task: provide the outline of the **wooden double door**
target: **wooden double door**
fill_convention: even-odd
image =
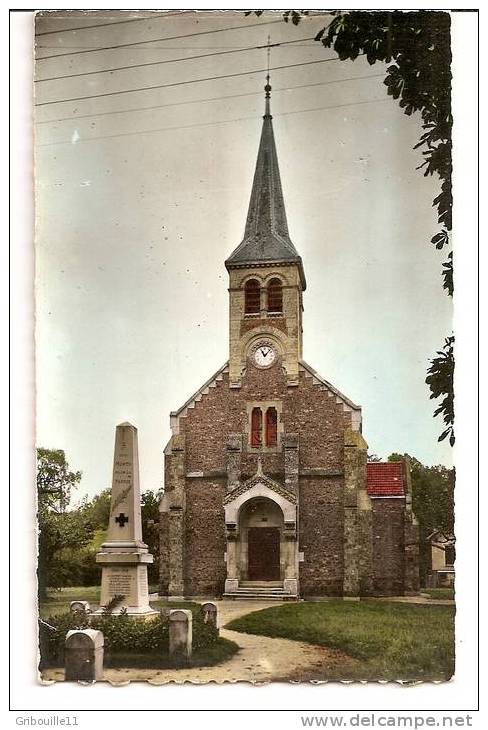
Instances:
[[[277,527],[250,527],[248,530],[248,580],[261,581],[276,581],[280,580],[280,529]]]

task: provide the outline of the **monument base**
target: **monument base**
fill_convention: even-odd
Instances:
[[[153,557],[146,551],[136,549],[131,552],[104,551],[97,554],[97,562],[102,565],[102,573],[100,607],[93,615],[103,615],[103,607],[108,605],[115,596],[120,597],[120,601],[111,612],[112,615],[119,615],[123,612],[135,617],[157,616],[158,612],[149,605],[149,598],[147,572],[147,564],[153,561]]]

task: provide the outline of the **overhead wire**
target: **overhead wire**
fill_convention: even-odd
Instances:
[[[199,45],[154,46],[148,49],[135,47],[131,49],[131,52],[139,50],[143,51],[162,50],[212,50],[228,48],[233,49],[239,48],[239,46],[233,45],[226,45],[222,44],[216,45],[203,45],[199,44]],[[301,45],[297,43],[296,45],[299,47],[311,48],[315,46],[316,48],[316,43],[305,43]],[[69,46],[63,45],[63,48],[72,48],[77,49],[86,48],[86,46]],[[61,49],[59,45],[55,46],[44,46],[37,46],[39,47],[53,49]],[[37,59],[38,60],[44,60],[44,57]]]
[[[133,64],[106,69],[96,70],[57,76],[39,79],[35,79],[35,83],[85,76],[117,72],[130,69],[169,64],[206,58],[230,54],[259,50],[269,47],[266,45],[253,46],[228,50],[220,50],[209,53],[196,55],[173,59],[166,59],[159,61]],[[315,36],[270,44],[270,48],[273,48],[305,41],[313,40]]]
[[[83,119],[92,118],[145,111],[151,111],[171,107],[189,105],[200,103],[207,103],[237,98],[262,95],[262,91],[251,92],[235,94],[191,100],[167,103],[165,104],[139,107],[130,109],[115,110],[109,111],[45,120],[36,120],[36,125],[53,123],[51,124],[67,121],[73,121],[79,119]],[[273,94],[280,92],[352,81],[384,77],[383,73],[379,74],[371,74],[363,76],[358,76],[311,83],[285,87],[273,87]]]
[[[114,21],[103,23],[73,27],[49,31],[44,31],[36,32],[35,35],[37,37],[62,33],[101,28],[109,26],[119,25],[156,19],[164,17],[172,17],[183,14],[181,12],[177,12],[175,13],[164,13],[156,14],[142,18],[133,18],[120,21]],[[58,16],[50,16],[49,20],[64,20],[65,18]],[[38,17],[42,19],[43,15]]]
[[[81,142],[96,141],[106,139],[121,138],[129,136],[151,134],[167,131],[173,131],[201,127],[205,127],[231,123],[242,121],[262,119],[262,116],[249,116],[226,120],[220,120],[212,122],[191,124],[189,125],[179,125],[172,127],[166,127],[155,129],[126,132],[108,135],[95,136],[77,139],[75,143],[71,140],[43,143],[36,146],[40,147],[45,147],[63,144],[77,144]],[[274,114],[273,117],[278,117],[325,110],[359,105],[373,103],[381,103],[390,101],[389,97],[382,99],[376,99],[359,101],[335,105],[326,106],[309,109],[299,110]]]
[[[247,71],[186,80],[177,82],[173,82],[117,91],[106,92],[65,99],[59,99],[42,102],[36,102],[34,106],[43,106],[62,103],[66,103],[90,99],[115,96],[130,93],[134,93],[144,91],[149,91],[157,89],[174,87],[203,82],[228,78],[233,78],[246,75],[251,75],[265,72],[267,68]],[[339,61],[338,57],[321,59],[293,64],[288,64],[270,68],[271,71],[281,70],[289,68],[294,68],[306,66],[328,62]]]
[[[237,30],[245,30],[249,28],[261,27],[269,25],[283,22],[281,19],[279,20],[266,21],[260,23],[248,24],[244,26],[237,26],[225,28],[220,28],[186,34],[165,37],[141,41],[136,41],[128,43],[95,48],[87,48],[80,50],[66,53],[54,54],[39,57],[35,60],[40,61],[55,58],[59,58],[72,55],[77,55],[86,53],[103,51],[145,45],[156,42],[168,40],[175,40],[179,39],[212,34]]]

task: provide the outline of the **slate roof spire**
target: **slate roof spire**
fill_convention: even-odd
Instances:
[[[302,289],[307,288],[302,261],[289,236],[288,228],[282,190],[270,108],[271,86],[268,70],[265,88],[265,110],[258,154],[247,218],[243,240],[225,262],[226,268],[264,263],[296,263],[299,267]]]

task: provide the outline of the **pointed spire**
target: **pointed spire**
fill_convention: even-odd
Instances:
[[[227,267],[265,263],[295,262],[299,267],[303,290],[306,284],[302,261],[289,236],[273,129],[270,105],[271,90],[269,70],[269,59],[270,45],[268,36],[268,72],[266,77],[265,94],[265,112],[263,118],[263,125],[245,230],[244,238],[225,263]]]

